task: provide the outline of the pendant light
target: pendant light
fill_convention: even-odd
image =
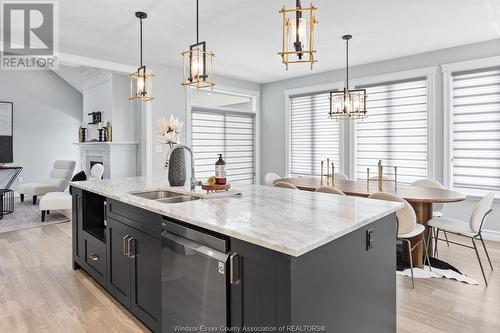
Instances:
[[[204,88],[212,88],[216,85],[213,79],[213,63],[214,53],[206,50],[206,41],[199,42],[199,0],[196,0],[196,44],[190,45],[189,50],[181,53],[183,73],[181,85],[185,87],[191,86],[197,89]]]
[[[349,89],[349,40],[353,37],[350,35],[345,35],[341,38],[346,41],[346,84],[343,91],[334,91],[330,92],[330,108],[329,117],[338,120],[350,120],[363,119],[367,117],[366,104],[366,89]]]
[[[135,15],[139,20],[140,24],[140,65],[137,70],[137,71],[130,74],[130,95],[129,100],[145,101],[146,102],[151,101],[155,98],[152,97],[152,78],[155,76],[151,73],[148,73],[145,65],[143,65],[143,20],[147,18],[147,14],[144,12],[136,12]]]
[[[317,52],[314,48],[314,27],[318,22],[315,18],[315,11],[318,9],[311,3],[309,7],[302,8],[300,0],[296,0],[296,7],[288,9],[284,6],[279,12],[282,16],[282,51],[277,53],[282,57],[282,62],[287,70],[290,63],[309,63],[312,71],[313,64],[318,61],[314,59],[314,54]]]

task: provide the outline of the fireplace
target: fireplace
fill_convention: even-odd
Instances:
[[[111,178],[136,176],[136,165],[137,143],[105,142],[87,142],[85,143],[77,143],[81,152],[81,167],[86,173],[88,175],[92,166],[96,164],[102,164],[104,167],[103,179],[107,179]]]

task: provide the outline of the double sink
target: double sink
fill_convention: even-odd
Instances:
[[[171,204],[175,203],[179,203],[197,200],[202,199],[198,196],[191,195],[164,190],[156,190],[154,191],[148,191],[144,192],[132,193],[130,194],[132,195],[151,200],[163,203]]]

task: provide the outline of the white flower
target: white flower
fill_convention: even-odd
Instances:
[[[179,134],[174,132],[166,132],[158,136],[158,142],[164,144],[174,145],[179,143]]]
[[[171,146],[180,143],[180,132],[182,131],[183,123],[177,118],[171,115],[169,119],[163,118],[159,118],[159,132],[158,141],[159,143],[168,144]]]
[[[174,117],[171,115],[169,120],[169,124],[170,130],[174,132],[179,133],[182,131],[183,123],[179,119]]]

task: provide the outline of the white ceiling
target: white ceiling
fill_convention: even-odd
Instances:
[[[340,36],[347,33],[354,35],[351,45],[351,64],[356,65],[482,41],[500,37],[500,0],[310,0],[318,7],[317,44],[319,62],[314,73],[344,67],[344,45]],[[138,23],[133,13],[137,10],[148,11],[149,17],[145,22],[145,63],[154,62],[172,65],[180,65],[180,53],[195,41],[195,0],[60,0],[60,45],[61,51],[119,62],[137,64]],[[216,73],[259,83],[305,75],[311,73],[305,64],[293,66],[286,72],[277,53],[281,45],[281,18],[278,12],[285,2],[289,6],[294,4],[294,0],[200,0],[200,39],[206,40],[209,48],[216,53],[215,68]]]

